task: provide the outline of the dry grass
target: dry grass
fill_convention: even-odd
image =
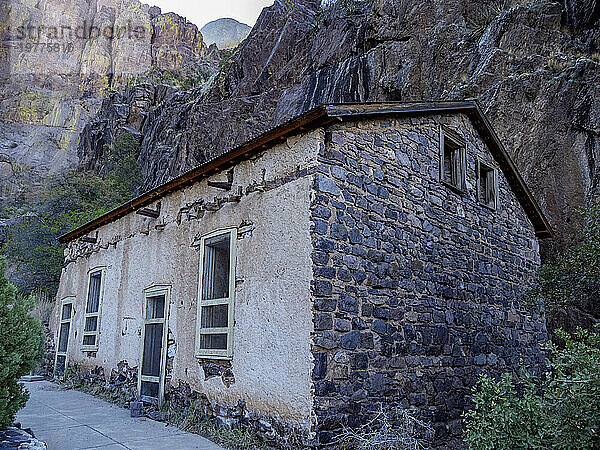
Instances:
[[[560,73],[564,71],[572,65],[572,61],[565,57],[555,53],[552,53],[548,56],[547,61],[546,68],[552,72],[556,73]]]
[[[267,449],[268,447],[264,441],[259,437],[253,428],[246,426],[240,426],[231,429],[218,424],[213,420],[206,416],[193,404],[184,410],[177,408],[171,408],[168,404],[165,408],[169,415],[169,423],[170,423],[185,431],[198,434],[227,449],[232,450]]]
[[[506,11],[512,6],[512,0],[499,0],[490,4],[482,6],[475,12],[474,16],[467,20],[467,25],[470,30],[471,36],[481,36],[497,16]]]
[[[474,15],[467,20],[467,26],[470,30],[470,35],[473,37],[480,37],[494,20],[501,14],[517,6],[531,6],[544,3],[537,0],[496,0],[491,3],[482,6],[475,10]]]
[[[48,321],[53,311],[55,304],[54,297],[49,294],[48,292],[41,289],[38,289],[32,294],[35,299],[35,304],[34,308],[31,313],[32,316],[38,318],[44,323]]]
[[[352,430],[345,428],[344,433],[337,438],[335,443],[342,449],[379,450],[419,450],[427,448],[427,441],[433,436],[433,430],[429,425],[417,419],[405,410],[399,408],[391,411],[385,411],[381,407],[379,412],[367,423],[358,429]]]

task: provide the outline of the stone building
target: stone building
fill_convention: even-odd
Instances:
[[[547,336],[542,318],[529,316],[518,306],[520,297],[540,263],[538,239],[552,235],[548,223],[477,104],[472,102],[327,105],[319,107],[226,153],[60,238],[67,246],[53,327],[58,342],[56,372],[75,362],[109,378],[119,374],[146,401],[203,399],[205,411],[226,421],[243,419],[259,422],[262,430],[282,441],[319,445],[329,442],[342,425],[356,426],[381,405],[410,409],[434,424],[437,445],[453,445],[460,436],[460,416],[479,372],[500,373],[523,365],[538,368],[544,359],[540,346]]]

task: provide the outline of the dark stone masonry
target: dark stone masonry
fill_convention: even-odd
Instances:
[[[494,168],[493,157],[466,116],[456,115],[344,123],[328,129],[325,146],[321,148],[312,206],[314,326],[313,347],[314,362],[313,379],[317,438],[320,444],[328,444],[343,425],[357,426],[381,406],[406,408],[432,423],[436,433],[435,446],[460,447],[461,419],[472,386],[482,372],[496,374],[524,367],[539,370],[544,360],[541,345],[547,336],[543,319],[526,315],[518,304],[524,289],[539,265],[538,242],[533,228],[500,170],[498,174],[499,200],[496,211],[481,205],[477,199],[476,157]],[[466,190],[463,194],[440,182],[440,123],[459,134],[467,143]]]

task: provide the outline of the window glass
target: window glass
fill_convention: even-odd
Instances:
[[[228,313],[229,307],[226,303],[222,305],[219,305],[202,307],[202,313],[201,315],[202,319],[201,328],[220,328],[228,326]]]
[[[164,325],[163,323],[158,323],[154,324],[145,324],[144,351],[142,365],[142,370],[141,375],[160,377],[161,355],[162,345]]]
[[[200,349],[212,349],[227,350],[227,334],[200,334]]]
[[[67,351],[68,342],[70,327],[70,323],[66,322],[68,323],[65,323],[61,324],[60,329],[58,349],[57,350],[61,353],[66,353]]]
[[[160,295],[158,296],[148,297],[147,300],[146,319],[150,320],[155,319],[160,319],[164,318],[165,308],[165,295]]]
[[[72,315],[72,304],[70,303],[63,305],[62,312],[61,320],[67,320],[71,319]]]
[[[202,285],[202,300],[210,300],[230,297],[229,296],[230,250],[230,234],[226,233],[206,240],[204,246],[203,276]]]
[[[495,170],[489,167],[482,163],[480,163],[479,176],[479,193],[478,193],[480,201],[487,206],[492,207],[496,207],[496,202],[497,194],[496,189]]]
[[[97,323],[98,317],[96,316],[90,316],[92,317],[87,317],[85,320],[84,332],[93,332],[97,330]]]
[[[58,355],[56,359],[55,373],[58,375],[58,374],[62,375],[65,371],[66,367],[66,356],[62,355]]]
[[[141,383],[141,395],[156,398],[159,396],[159,383],[155,382],[143,381]]]
[[[233,333],[233,325],[232,316],[234,301],[231,289],[234,279],[236,231],[232,229],[202,239],[202,256],[200,271],[200,289],[197,324],[196,351],[196,356],[205,356],[210,358],[231,357],[232,352],[231,345]]]
[[[83,343],[84,347],[97,347],[98,343],[98,337],[100,318],[100,311],[102,299],[102,288],[104,272],[102,269],[90,273],[89,277],[88,294],[85,312]],[[90,349],[84,349],[84,351],[90,351]]]
[[[465,161],[466,161],[465,154],[466,150],[464,142],[447,134],[443,134],[443,148],[441,152],[441,161],[440,161],[442,169],[441,176],[443,181],[457,189],[464,190],[466,185],[465,178],[466,174]]]
[[[99,306],[101,291],[101,284],[102,272],[98,271],[90,275],[89,288],[87,304],[86,313],[97,313],[99,310]]]

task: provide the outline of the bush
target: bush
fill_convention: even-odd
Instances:
[[[543,305],[547,311],[552,311],[565,306],[574,306],[596,317],[600,317],[600,304],[598,300],[600,296],[600,202],[581,210],[585,223],[581,243],[560,255],[553,260],[544,264],[539,272],[536,285],[527,296],[530,306],[537,307]]]
[[[43,333],[40,321],[30,316],[30,312],[33,307],[33,297],[18,296],[16,287],[9,282],[5,275],[7,263],[4,259],[0,257],[0,430],[10,426],[18,410],[24,406],[28,398],[28,394],[22,385],[18,384],[19,378],[31,372],[35,367],[42,353]]]
[[[473,408],[465,413],[465,440],[472,449],[509,449],[550,448],[555,449],[570,448],[585,449],[600,448],[600,334],[579,329],[574,337],[562,331],[557,332],[566,344],[562,350],[550,343],[550,371],[544,381],[527,374],[519,381],[505,373],[500,380],[495,380],[486,375],[482,375],[474,389]]]
[[[111,146],[106,147],[104,162],[105,170],[104,178],[93,174],[74,171],[56,177],[50,181],[45,192],[36,203],[23,207],[20,220],[7,228],[7,241],[2,251],[17,272],[14,282],[23,290],[30,291],[40,288],[50,292],[54,291],[58,284],[64,260],[64,247],[58,243],[58,237],[88,222],[135,197],[138,193],[143,180],[141,169],[137,160],[141,146],[138,138],[130,133],[121,133]]]

